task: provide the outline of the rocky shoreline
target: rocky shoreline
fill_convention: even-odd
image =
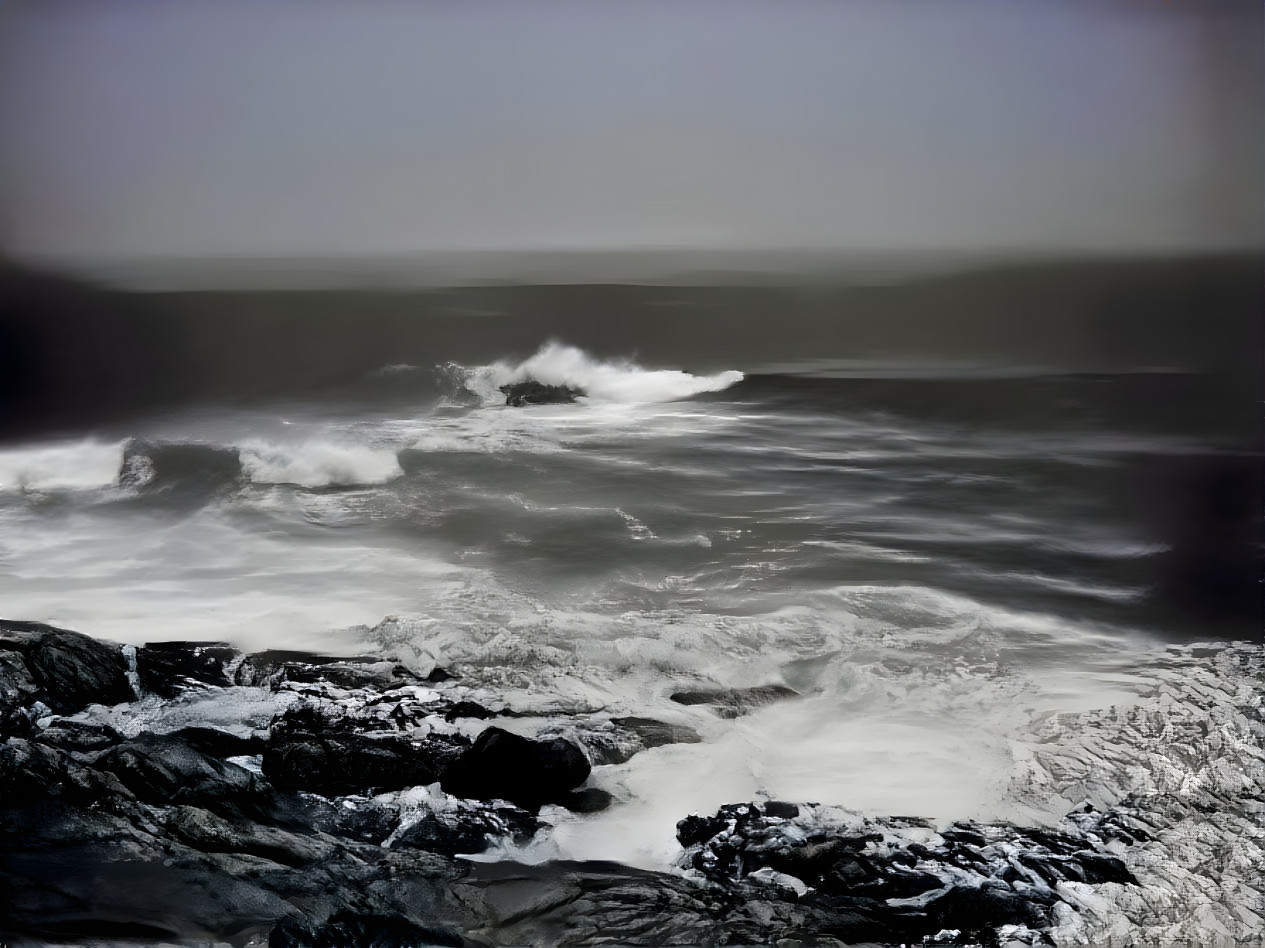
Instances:
[[[8,944],[454,945],[1053,944],[1050,932],[1069,923],[1101,886],[1137,886],[1125,856],[1155,831],[1131,811],[1079,806],[1055,829],[961,822],[943,828],[914,817],[868,817],[812,803],[762,800],[729,804],[713,814],[680,814],[678,872],[655,872],[608,863],[489,861],[489,851],[508,842],[526,843],[562,811],[586,813],[612,806],[611,794],[589,782],[592,766],[624,761],[649,747],[700,740],[691,729],[647,718],[582,715],[547,720],[531,738],[515,733],[516,710],[477,703],[456,673],[437,667],[424,674],[376,656],[334,657],[295,652],[243,653],[221,642],[120,646],[36,623],[0,622],[0,939]],[[680,703],[714,702],[718,714],[735,714],[780,692],[686,695]],[[143,705],[145,727],[124,726]]]

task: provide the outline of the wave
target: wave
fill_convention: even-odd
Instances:
[[[122,490],[126,496],[163,494],[208,495],[240,486],[243,480],[259,484],[288,484],[306,488],[383,484],[403,474],[395,449],[319,441],[272,443],[259,440],[229,446],[197,442],[155,442],[125,438],[117,442],[84,441],[0,452],[0,493],[29,492]]]
[[[242,472],[237,448],[190,442],[167,443],[133,440],[126,445],[123,467],[118,480],[119,487],[138,491],[189,494],[204,494],[235,487],[240,483]]]
[[[80,441],[0,451],[0,492],[71,490],[89,490],[113,486],[117,482],[124,463],[124,451],[128,441],[108,442],[90,439]]]
[[[383,484],[403,474],[395,449],[314,441],[294,444],[278,444],[256,441],[240,445],[239,453],[242,470],[251,481],[262,484],[291,484],[307,488]]]
[[[462,385],[485,405],[503,404],[505,400],[499,386],[530,380],[556,386],[564,386],[582,391],[587,401],[628,404],[674,401],[704,393],[720,391],[742,381],[743,372],[732,370],[706,376],[697,376],[680,370],[643,368],[629,360],[602,360],[579,348],[549,341],[528,359],[516,364],[499,360],[488,365],[464,369]]]

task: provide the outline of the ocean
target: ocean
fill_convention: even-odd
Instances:
[[[1103,728],[1230,644],[1260,642],[1261,477],[1258,270],[1255,260],[1021,265],[872,281],[772,280],[759,284],[583,285],[136,293],[66,288],[38,313],[30,289],[9,333],[6,439],[0,447],[0,605],[6,618],[38,620],[124,643],[223,639],[245,647],[388,654],[423,670],[439,663],[516,711],[524,734],[556,709],[640,715],[690,725],[704,742],[664,746],[594,772],[618,802],[606,812],[565,818],[523,858],[606,859],[660,869],[673,863],[677,819],[756,796],[833,804],[865,813],[1053,822],[1086,797],[1105,807],[1140,788],[1136,766],[1045,782],[1032,779],[1035,747],[1082,747],[1091,731],[1139,768],[1164,749]],[[795,692],[733,717],[671,699],[680,692],[774,686]],[[582,391],[575,403],[509,407],[499,387],[526,378]]]

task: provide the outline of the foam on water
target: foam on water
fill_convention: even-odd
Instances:
[[[484,575],[469,574],[463,584],[432,600],[427,613],[393,618],[367,634],[391,653],[409,655],[421,667],[436,663],[460,669],[466,685],[522,711],[644,715],[697,730],[705,742],[656,748],[621,764],[596,768],[594,782],[615,794],[620,805],[606,813],[579,818],[559,812],[553,833],[515,855],[524,858],[612,859],[662,869],[675,854],[674,824],[684,815],[757,795],[835,803],[878,815],[900,812],[940,819],[981,818],[1055,821],[1064,814],[1058,807],[1019,803],[1010,789],[1016,739],[1051,713],[1130,704],[1149,681],[1137,669],[1133,644],[1049,617],[1000,610],[931,589],[850,587],[806,597],[786,595],[787,604],[745,616],[683,611],[610,614],[598,609],[559,608],[505,588]],[[669,699],[675,690],[745,688],[773,683],[800,692],[730,720],[706,705],[684,706]]]
[[[395,449],[358,444],[338,444],[320,441],[287,444],[252,441],[240,445],[240,457],[243,470],[250,480],[263,484],[291,484],[311,488],[334,486],[382,484],[403,474]]]
[[[541,347],[534,355],[519,363],[500,361],[467,370],[465,384],[485,405],[504,404],[504,396],[499,390],[500,386],[532,379],[547,385],[566,386],[582,392],[591,401],[627,404],[674,401],[706,392],[720,391],[742,380],[744,376],[742,372],[732,370],[708,376],[696,376],[680,370],[657,370],[645,369],[628,360],[608,361],[598,359],[578,348],[551,341]]]

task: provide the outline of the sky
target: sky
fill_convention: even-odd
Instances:
[[[404,255],[441,251],[650,248],[832,248],[843,250],[1187,250],[1261,245],[1265,92],[1261,3],[1224,0],[335,0],[0,0],[0,248],[41,258]]]

